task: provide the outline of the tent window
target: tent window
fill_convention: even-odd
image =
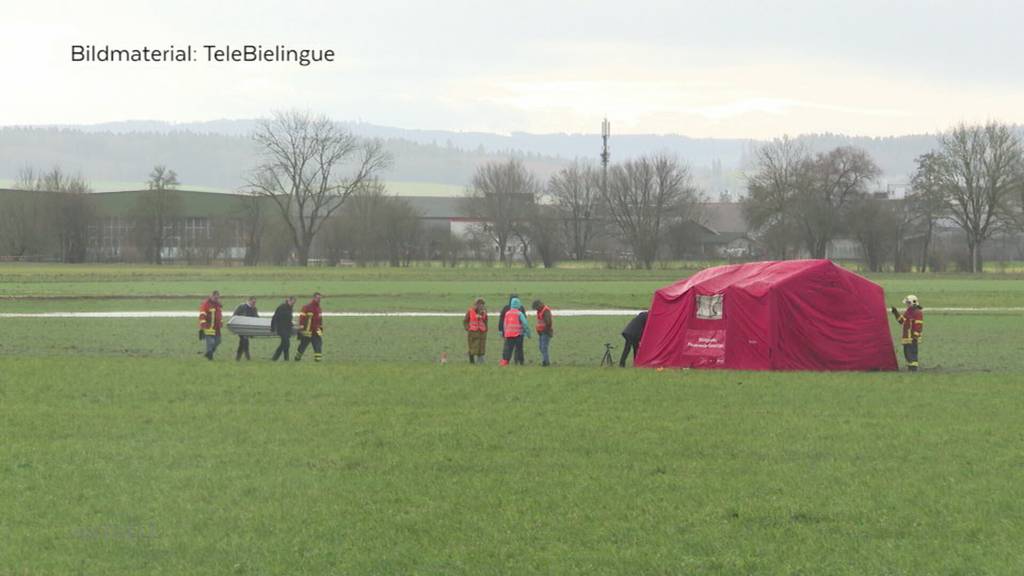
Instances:
[[[696,316],[698,319],[713,320],[721,320],[723,317],[723,294],[715,295],[697,295],[697,307]]]

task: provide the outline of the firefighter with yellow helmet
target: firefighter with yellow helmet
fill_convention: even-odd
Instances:
[[[903,304],[907,306],[904,312],[900,313],[895,306],[891,308],[891,312],[902,326],[901,340],[908,371],[917,371],[919,366],[918,353],[919,342],[922,336],[923,324],[923,310],[916,295],[910,294],[903,299]]]

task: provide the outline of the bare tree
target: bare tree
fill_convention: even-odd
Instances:
[[[923,273],[927,271],[929,266],[930,249],[936,222],[948,213],[944,189],[940,177],[939,165],[942,161],[941,155],[931,152],[916,158],[917,169],[911,180],[911,191],[907,198],[907,205],[911,213],[920,225],[923,239],[919,261],[919,272]]]
[[[255,194],[269,198],[275,203],[291,234],[298,262],[307,266],[313,241],[324,224],[345,202],[352,194],[375,183],[380,172],[390,164],[390,158],[380,141],[361,139],[326,117],[298,111],[276,113],[259,123],[254,138],[264,156],[250,181],[250,186]],[[347,168],[351,169],[347,175],[342,174]]]
[[[895,272],[910,272],[913,268],[914,256],[909,253],[907,243],[919,230],[922,220],[915,207],[913,195],[899,199],[888,199],[893,217],[893,228],[894,244],[892,252],[892,258]]]
[[[378,184],[355,192],[338,215],[326,228],[328,252],[335,261],[345,252],[360,265],[386,260],[391,267],[407,266],[418,248],[421,232],[419,213],[405,200],[387,195],[383,185]]]
[[[540,191],[540,187],[535,177],[529,173],[520,161],[513,159],[506,162],[486,164],[478,168],[472,180],[469,195],[464,204],[464,211],[472,218],[478,220],[481,231],[489,237],[498,248],[500,262],[506,263],[506,251],[510,240],[517,236],[526,237],[525,227],[530,218],[530,213]]]
[[[756,170],[747,176],[748,195],[743,201],[742,209],[746,220],[753,230],[757,232],[774,257],[784,259],[788,257],[790,245],[798,238],[794,232],[798,225],[795,207],[801,191],[807,187],[808,166],[810,159],[806,150],[800,143],[785,136],[756,150]]]
[[[19,171],[13,187],[16,192],[7,193],[0,197],[0,242],[3,246],[3,255],[21,259],[35,252],[41,252],[43,244],[48,235],[46,212],[42,196],[36,189],[37,180],[35,171],[27,167]]]
[[[146,260],[157,265],[162,264],[164,250],[175,231],[175,226],[183,207],[182,198],[175,192],[179,184],[176,173],[162,165],[156,165],[149,175],[147,184],[148,190],[139,196],[135,209],[135,234]]]
[[[9,242],[17,256],[24,256],[27,250],[44,251],[47,238],[56,238],[59,259],[64,263],[84,263],[87,253],[88,227],[93,215],[93,205],[90,187],[80,175],[68,175],[59,166],[39,175],[29,167],[21,171],[14,187],[26,191],[14,198],[12,204],[3,211],[9,213],[5,227],[10,227]]]
[[[266,227],[266,215],[264,209],[262,197],[249,194],[242,197],[240,210],[243,236],[245,244],[244,266],[254,266],[260,263],[264,232]]]
[[[880,272],[898,244],[898,212],[903,201],[877,197],[865,194],[858,196],[851,201],[849,217],[849,231],[861,246],[864,261],[870,271]]]
[[[2,244],[3,255],[21,259],[34,253],[41,253],[46,240],[49,235],[49,228],[46,208],[42,195],[37,188],[37,178],[32,168],[24,168],[19,173],[14,186],[15,191],[0,196],[0,244]]]
[[[744,212],[750,225],[761,230],[790,228],[797,231],[804,246],[813,258],[826,258],[829,244],[845,226],[847,213],[854,202],[867,193],[869,184],[878,178],[881,171],[865,151],[850,147],[841,147],[811,157],[801,145],[785,137],[758,150],[756,172],[748,177],[748,197],[744,202]]]
[[[380,229],[389,265],[393,267],[408,266],[416,250],[421,237],[420,213],[405,200],[394,197],[387,197],[380,224]]]
[[[64,176],[59,169],[55,169],[44,177],[45,186],[56,192],[56,206],[53,211],[57,226],[57,236],[60,246],[61,260],[66,263],[80,263],[86,261],[88,244],[88,228],[94,216],[94,205],[90,187],[80,175]]]
[[[811,175],[807,180],[809,186],[800,190],[795,206],[804,243],[813,258],[826,258],[829,244],[844,227],[848,210],[857,200],[868,192],[868,186],[881,175],[881,171],[866,151],[850,147],[840,147],[826,153],[818,154],[809,165]]]
[[[1024,160],[1021,143],[1008,125],[991,122],[983,126],[960,125],[940,137],[940,147],[932,161],[918,170],[921,178],[935,183],[942,191],[950,216],[965,233],[970,257],[971,272],[982,271],[981,248],[1001,223],[1011,217],[1011,203],[1017,200],[1024,187]],[[922,169],[930,172],[920,175]]]
[[[548,186],[548,192],[559,211],[573,259],[578,261],[586,259],[588,246],[598,230],[598,217],[601,204],[601,174],[591,166],[575,162],[569,166],[562,169],[551,177]]]
[[[337,218],[333,219],[327,229],[328,251],[332,253],[335,260],[345,253],[361,266],[383,258],[384,250],[380,225],[385,209],[386,198],[381,190],[376,187],[368,187],[353,194],[339,213]]]
[[[623,240],[632,248],[634,261],[650,270],[655,259],[664,229],[673,220],[687,217],[698,199],[688,167],[667,156],[661,155],[630,160],[615,166],[609,171],[605,200],[609,217]]]
[[[561,257],[563,252],[563,246],[560,227],[560,213],[555,206],[543,203],[538,203],[533,205],[526,229],[526,236],[530,239],[533,252],[540,258],[542,265],[546,268],[553,268]],[[585,253],[585,248],[582,249],[581,254]]]
[[[443,267],[455,267],[467,246],[468,242],[448,227],[427,229],[424,234],[426,242],[428,246],[426,256],[429,260],[435,258],[440,259]]]
[[[529,233],[529,220],[533,215],[524,216],[527,220],[516,226],[514,230],[514,235],[518,242],[518,248],[519,252],[522,257],[527,268],[533,268],[532,248],[533,238]]]

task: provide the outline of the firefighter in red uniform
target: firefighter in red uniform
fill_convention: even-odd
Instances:
[[[213,291],[210,297],[204,300],[201,305],[199,311],[199,335],[201,339],[205,341],[206,350],[205,355],[208,360],[212,360],[215,352],[221,341],[222,315],[222,308],[219,291]]]
[[[317,291],[309,303],[303,306],[299,315],[299,336],[300,342],[294,361],[300,361],[305,351],[311,343],[314,351],[314,361],[319,363],[322,359],[322,345],[323,327],[322,314],[320,306],[321,294]]]
[[[921,339],[923,327],[923,310],[919,303],[918,298],[914,295],[908,295],[902,302],[908,307],[901,315],[895,306],[890,309],[893,315],[902,326],[902,341],[906,363],[909,371],[917,371],[919,366],[918,355],[919,340]]]

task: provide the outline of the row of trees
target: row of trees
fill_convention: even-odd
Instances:
[[[316,244],[328,260],[385,261],[397,267],[419,257],[453,262],[466,253],[507,263],[515,251],[529,265],[553,266],[560,258],[591,259],[595,253],[616,254],[648,269],[671,246],[688,243],[687,224],[700,221],[700,198],[687,165],[667,155],[644,156],[603,168],[575,161],[543,182],[516,159],[482,165],[474,174],[461,210],[474,225],[467,237],[454,237],[445,230],[425,227],[416,211],[407,203],[386,194],[378,176],[392,161],[379,141],[361,139],[324,116],[292,111],[278,113],[259,123],[254,139],[262,153],[231,225],[221,222],[217,233],[242,237],[246,263],[294,261],[306,266]],[[802,254],[823,259],[836,238],[856,239],[871,270],[892,261],[900,271],[913,262],[926,269],[934,230],[939,222],[953,222],[964,232],[971,270],[981,270],[981,247],[1000,231],[1024,229],[1024,150],[1011,127],[995,122],[980,126],[959,126],[942,135],[939,148],[918,158],[910,193],[898,200],[871,192],[882,171],[867,152],[847,146],[813,154],[797,141],[785,137],[758,149],[742,208],[752,235],[772,257],[787,258]],[[80,176],[69,176],[58,168],[44,173],[24,170],[15,187],[29,192],[46,190],[54,193],[7,196],[0,210],[0,248],[18,257],[47,252],[69,263],[85,260],[89,225],[95,212],[88,186]],[[149,175],[147,188],[130,211],[132,244],[143,260],[160,264],[173,238],[178,251],[195,248],[211,259],[238,238],[182,243],[181,216],[183,209],[176,172],[157,165]],[[921,248],[918,254],[909,254],[911,243]]]
[[[6,254],[19,258],[55,255],[63,262],[83,262],[86,256],[88,227],[93,213],[89,187],[81,175],[70,175],[57,168],[42,173],[29,168],[21,171],[13,187],[23,193],[8,195],[0,202],[0,246]],[[38,194],[48,190],[51,194]]]
[[[882,171],[866,151],[844,146],[813,155],[799,142],[783,137],[757,151],[755,168],[748,176],[748,194],[742,208],[753,235],[773,257],[788,258],[802,251],[815,258],[827,257],[830,244],[839,237],[857,239],[872,270],[891,258],[901,270],[913,259],[925,269],[935,224],[946,219],[956,223],[966,236],[971,271],[981,270],[981,248],[998,230],[1021,229],[1024,200],[1024,164],[1020,140],[1008,125],[993,122],[980,126],[959,125],[940,137],[940,148],[918,158],[910,194],[896,201],[871,192]],[[699,220],[699,199],[687,166],[661,154],[626,161],[603,170],[578,161],[542,182],[516,160],[484,165],[475,172],[463,211],[478,224],[478,234],[495,245],[500,262],[508,260],[513,243],[529,266],[537,259],[548,267],[564,256],[579,260],[591,257],[591,247],[597,240],[617,242],[636,264],[650,268],[673,228],[676,239],[681,223]],[[260,123],[255,138],[264,155],[249,184],[252,192],[273,202],[288,232],[299,264],[307,264],[314,238],[350,198],[353,207],[335,220],[328,244],[362,259],[383,258],[396,265],[409,259],[418,233],[413,210],[382,194],[377,175],[392,162],[379,142],[358,138],[325,117],[286,111]],[[919,259],[905,253],[908,238],[922,240]]]
[[[938,222],[949,221],[960,227],[967,244],[969,270],[981,271],[981,247],[996,233],[1022,230],[1021,208],[1024,204],[1024,150],[1012,127],[994,122],[976,126],[959,125],[940,137],[939,148],[919,157],[908,195],[896,200],[872,192],[872,185],[881,174],[877,164],[864,150],[840,146],[830,151],[811,155],[802,144],[785,137],[758,149],[754,171],[748,176],[748,196],[743,202],[743,211],[752,231],[772,256],[784,259],[802,251],[816,258],[826,257],[830,243],[840,237],[856,239],[863,249],[865,261],[872,270],[880,269],[884,262],[892,259],[897,270],[905,270],[915,260],[922,270],[927,269],[934,231]],[[909,239],[916,239],[922,250],[917,258],[905,252]]]
[[[376,185],[356,192],[349,198],[339,216],[328,223],[325,230],[325,255],[328,261],[336,262],[346,257],[360,264],[371,262],[386,261],[392,266],[408,265],[413,258],[418,256],[424,233],[420,223],[419,215],[408,203],[387,194],[382,186]]]
[[[529,267],[537,260],[550,267],[566,252],[574,259],[585,259],[594,240],[608,231],[620,240],[638,264],[649,268],[654,262],[668,226],[689,216],[698,198],[688,167],[667,155],[635,159],[610,167],[607,173],[578,162],[564,169],[543,184],[517,160],[482,165],[474,174],[463,212],[477,223],[478,233],[493,242],[501,262],[507,262],[513,242]],[[396,266],[407,261],[422,243],[416,213],[407,205],[384,194],[378,176],[392,161],[379,141],[359,139],[326,117],[294,111],[278,113],[259,124],[254,138],[263,154],[249,181],[250,192],[271,202],[287,229],[298,264],[307,265],[316,238],[325,230],[324,246],[329,260],[346,255],[356,260],[383,259]],[[449,245],[454,241],[449,237],[430,243]]]
[[[97,218],[96,197],[91,194],[92,190],[81,176],[67,174],[58,166],[40,173],[32,168],[23,169],[14,184],[14,192],[0,197],[0,254],[20,259],[55,259],[69,263],[85,262],[89,248],[90,226],[97,240],[103,224]],[[149,175],[147,188],[124,213],[129,226],[126,249],[136,258],[147,262],[161,264],[166,248],[174,241],[180,255],[192,263],[214,260],[234,239],[224,237],[230,226],[224,221],[203,228],[201,237],[184,238],[180,219],[184,209],[182,198],[177,194],[178,180],[174,171],[158,164]]]
[[[752,229],[757,231],[768,249],[779,258],[786,258],[802,247],[814,258],[825,258],[828,246],[849,224],[856,204],[868,195],[870,185],[881,172],[867,153],[856,148],[842,147],[812,156],[802,145],[791,139],[783,138],[761,148],[757,153],[757,170],[749,176],[747,197],[743,204],[744,215]]]
[[[589,259],[594,241],[610,239],[621,244],[637,265],[650,268],[664,243],[668,227],[691,218],[699,201],[688,167],[671,157],[662,155],[631,160],[610,167],[607,173],[590,165],[577,162],[559,171],[544,185],[517,160],[485,165],[476,171],[463,209],[497,248],[500,261],[505,262],[510,255],[509,243],[515,241],[527,265],[532,267],[534,255],[548,268],[564,255],[576,260]]]

